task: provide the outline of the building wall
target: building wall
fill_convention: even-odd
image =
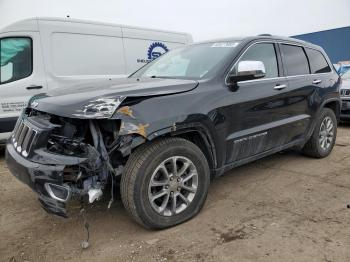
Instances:
[[[299,35],[292,36],[292,37],[313,43],[322,47],[327,53],[333,63],[337,63],[340,61],[350,61],[350,26],[346,27],[317,32]]]

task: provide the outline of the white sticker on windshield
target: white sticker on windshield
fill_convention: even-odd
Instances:
[[[215,43],[210,47],[215,47],[228,48],[232,48],[236,47],[239,43],[235,42],[217,42],[219,43]]]

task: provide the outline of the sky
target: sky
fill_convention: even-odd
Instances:
[[[199,41],[222,37],[255,35],[265,33],[277,35],[288,36],[347,26],[350,26],[350,0],[239,0],[172,0],[154,0],[150,1],[134,0],[0,0],[0,28],[18,20],[31,17],[64,17],[68,15],[73,18],[84,19],[160,29],[188,32],[192,34],[194,41]]]

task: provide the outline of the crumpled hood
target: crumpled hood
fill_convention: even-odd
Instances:
[[[104,84],[94,84],[92,87],[84,86],[66,89],[62,88],[57,89],[46,96],[42,96],[34,97],[30,100],[29,107],[33,108],[40,111],[65,117],[85,119],[99,119],[110,118],[126,97],[141,97],[167,95],[185,92],[189,91],[197,87],[198,82],[193,80],[166,79],[152,78],[153,79],[145,78],[143,79],[129,78],[119,79],[108,86]]]

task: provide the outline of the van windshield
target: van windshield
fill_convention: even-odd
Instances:
[[[234,49],[238,46],[239,42],[235,41],[233,42],[224,42],[212,43],[196,44],[172,50],[146,65],[134,73],[129,77],[142,78],[142,77],[149,78],[170,78],[193,79],[200,79],[209,77],[218,67],[223,61],[232,55]]]
[[[14,81],[24,78],[32,74],[32,46],[30,38],[15,37],[13,38],[6,38],[0,39],[0,65],[1,69],[0,74],[0,84],[8,83]]]

